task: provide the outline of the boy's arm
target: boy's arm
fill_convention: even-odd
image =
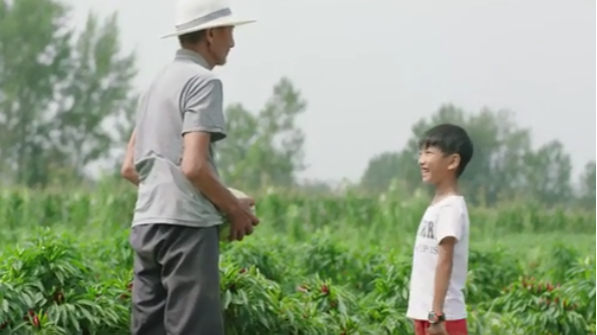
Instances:
[[[140,185],[139,184],[139,177],[134,165],[134,157],[135,135],[135,131],[134,129],[128,142],[124,160],[121,169],[121,176],[136,186]]]
[[[434,312],[443,314],[444,302],[448,289],[450,281],[452,275],[454,247],[461,237],[463,228],[463,221],[462,212],[457,206],[449,205],[439,209],[439,215],[436,224],[436,237],[439,243],[438,252],[438,261],[436,266],[436,270],[434,284],[434,295],[432,308]]]

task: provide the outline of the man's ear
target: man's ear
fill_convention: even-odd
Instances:
[[[206,41],[210,44],[212,44],[214,39],[215,34],[215,30],[214,28],[210,28],[205,31],[205,35]]]
[[[460,155],[458,154],[454,154],[450,156],[450,161],[448,167],[449,170],[455,170],[459,167],[461,159]]]

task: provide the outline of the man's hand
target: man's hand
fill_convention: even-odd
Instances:
[[[446,330],[444,322],[438,322],[440,323],[432,324],[431,324],[429,328],[427,330],[427,334],[430,335],[449,335]]]
[[[251,198],[247,197],[248,198],[241,198],[240,197],[239,202],[245,206],[248,206],[249,208],[255,206],[255,200]]]
[[[253,234],[253,227],[259,224],[259,220],[253,213],[251,207],[254,206],[255,202],[252,198],[240,198],[239,201],[240,205],[238,209],[232,212],[228,215],[228,219],[230,222],[230,234],[229,241],[243,241],[244,236]]]

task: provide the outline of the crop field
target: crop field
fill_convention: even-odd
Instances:
[[[271,193],[258,197],[257,212],[262,221],[255,234],[241,243],[222,244],[221,271],[221,293],[224,299],[227,335],[241,335],[412,334],[412,324],[405,317],[412,248],[417,225],[426,205],[425,197],[401,198],[397,196],[367,197],[355,195],[306,197],[298,195]],[[132,189],[100,189],[93,192],[3,190],[0,199],[0,334],[86,334],[123,335],[128,333],[132,259],[128,243],[128,227],[135,198]],[[471,207],[471,250],[466,298],[469,305],[470,335],[586,335],[595,333],[595,212],[570,211],[544,208],[532,203],[517,202],[490,209],[481,207]]]

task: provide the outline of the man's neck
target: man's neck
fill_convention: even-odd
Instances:
[[[208,51],[203,48],[199,47],[194,48],[188,47],[184,47],[183,45],[182,49],[186,50],[195,54],[199,57],[203,59],[207,66],[209,70],[213,70],[215,66],[215,62],[209,51]]]

